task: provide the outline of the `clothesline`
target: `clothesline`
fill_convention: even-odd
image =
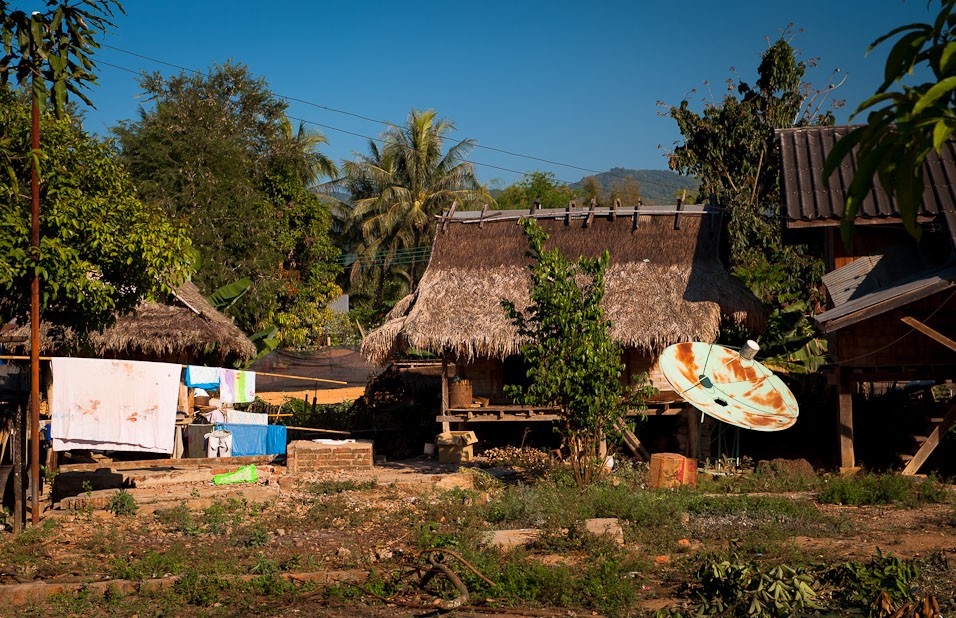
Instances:
[[[308,377],[274,373],[262,372],[254,371],[257,375],[290,379],[313,382],[319,382],[344,385],[349,383],[344,381]],[[30,360],[30,356],[6,355],[0,355],[0,360],[6,361],[19,360]],[[50,361],[52,357],[47,357],[41,356],[38,360],[45,361]],[[187,365],[181,365],[184,367]]]

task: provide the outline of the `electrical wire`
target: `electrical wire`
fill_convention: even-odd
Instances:
[[[372,136],[344,129],[338,127],[291,115],[285,115],[291,120],[348,135],[383,144],[388,141],[381,137]],[[521,175],[528,176],[531,172],[470,160],[462,160],[467,163],[478,166]],[[605,174],[644,184],[649,184],[669,189],[678,190],[684,188],[676,185],[667,185],[650,181],[641,181],[629,176],[614,175],[607,172]],[[97,63],[138,75],[142,74],[141,72],[104,61],[98,59]],[[639,200],[643,198],[642,194],[629,191],[614,191],[622,196]],[[579,182],[554,178],[555,182],[568,187]],[[189,69],[183,69],[197,73],[199,72]],[[289,98],[279,95],[275,95],[281,98]],[[171,66],[181,68],[176,65],[169,64]]]
[[[598,174],[617,179],[634,181],[667,189],[681,190],[685,187],[652,181],[638,181],[633,177],[562,162],[486,145],[475,144],[475,148],[577,170],[593,174]],[[345,115],[391,128],[399,128],[401,125],[388,121],[375,118],[298,98],[276,93],[276,97],[332,112]],[[145,60],[194,74],[203,75],[200,71],[103,43],[101,47],[109,49]],[[331,130],[378,141],[382,140],[358,133],[345,130],[332,126],[289,116],[289,118],[322,127]],[[473,161],[467,161],[472,164],[517,174],[528,175],[529,172]],[[143,73],[98,60],[102,64],[136,74]],[[559,180],[562,184],[568,185],[575,184],[575,182]],[[460,144],[469,140],[451,140]]]

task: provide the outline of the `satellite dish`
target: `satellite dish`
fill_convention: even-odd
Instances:
[[[774,373],[753,358],[760,347],[749,340],[739,351],[718,345],[699,342],[690,342],[671,345],[662,352],[659,362],[664,377],[680,396],[695,407],[710,416],[735,426],[760,431],[776,431],[788,428],[796,422],[798,415],[798,405],[791,391]]]

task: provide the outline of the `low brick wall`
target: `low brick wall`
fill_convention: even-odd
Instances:
[[[353,469],[371,470],[373,465],[373,441],[359,440],[352,442],[337,444],[327,444],[305,440],[290,442],[287,446],[287,471],[292,475],[317,470],[327,470]]]

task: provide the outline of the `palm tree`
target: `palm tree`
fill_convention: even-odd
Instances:
[[[295,173],[306,188],[313,188],[320,177],[335,178],[338,173],[335,163],[317,148],[327,143],[327,139],[321,132],[307,129],[304,123],[300,122],[297,132],[293,132],[292,121],[284,115],[278,128],[279,132],[275,153],[277,158],[285,161],[294,168]]]
[[[343,177],[335,184],[349,193],[353,205],[345,222],[346,233],[352,233],[356,243],[354,249],[358,256],[351,273],[353,287],[368,286],[371,276],[380,280],[374,285],[378,302],[396,300],[413,288],[421,275],[426,258],[421,256],[421,248],[429,246],[433,235],[432,219],[457,201],[460,209],[472,208],[491,198],[475,177],[472,166],[465,158],[475,145],[474,140],[461,140],[442,152],[446,135],[455,128],[451,121],[436,118],[434,110],[423,111],[412,110],[404,127],[390,127],[384,135],[381,146],[370,140],[368,155],[357,155],[356,160],[343,163]]]

